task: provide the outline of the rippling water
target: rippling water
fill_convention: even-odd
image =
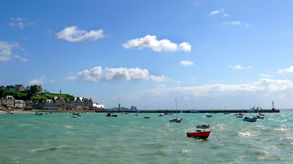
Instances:
[[[175,115],[170,115],[158,118],[158,114],[141,114],[137,116],[133,114],[121,114],[116,118],[109,118],[104,114],[98,114],[94,113],[82,114],[81,118],[71,118],[71,114],[49,114],[40,116],[29,114],[0,115],[0,163],[128,163],[216,163],[264,163],[268,162],[281,163],[288,163],[293,161],[293,110],[283,111],[279,114],[265,114],[265,119],[252,123],[243,121],[239,118],[235,118],[234,114],[213,114],[213,117],[208,118],[203,114],[180,114],[179,117],[183,118],[182,124],[170,123],[168,120],[175,117]],[[208,140],[199,140],[186,137],[186,131],[193,129],[199,123],[208,123],[212,125],[212,132]],[[151,119],[143,119],[144,116],[151,116]]]

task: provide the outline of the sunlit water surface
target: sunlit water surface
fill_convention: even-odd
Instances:
[[[48,114],[40,116],[32,114],[13,114],[15,115],[4,114],[0,115],[0,163],[76,163],[125,163],[129,164],[144,163],[264,163],[268,162],[277,163],[288,163],[293,161],[293,110],[285,110],[278,114],[265,114],[265,119],[253,123],[245,122],[240,118],[236,118],[234,114],[211,114],[214,116],[208,119],[205,114],[178,114],[183,119],[182,123],[171,123],[167,121],[177,115],[171,115],[160,117],[156,114],[119,114],[117,118],[113,117],[106,117],[106,114],[99,114],[93,113],[81,114],[81,118],[71,118],[71,114]],[[208,140],[200,140],[186,137],[186,132],[193,129],[198,123],[209,123],[212,127],[212,132]],[[151,116],[151,119],[143,119],[144,116]]]

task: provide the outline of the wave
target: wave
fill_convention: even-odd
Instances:
[[[61,146],[49,147],[45,148],[41,148],[31,149],[30,152],[39,152],[54,151],[60,149],[68,148],[68,146],[64,145],[59,145]]]

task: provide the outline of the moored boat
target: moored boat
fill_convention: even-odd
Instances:
[[[260,113],[257,114],[257,119],[264,119],[264,114]]]
[[[158,115],[160,116],[160,117],[165,115],[162,113]]]
[[[143,118],[145,119],[150,119],[150,116],[146,116],[146,117]]]
[[[196,131],[188,132],[186,133],[187,137],[190,137],[202,139],[207,139],[209,137],[211,130],[200,129],[196,129]]]
[[[200,124],[202,125],[197,125],[196,128],[205,129],[209,128],[211,126],[208,124]]]
[[[210,114],[205,116],[208,117],[208,118],[213,116]]]
[[[243,116],[243,114],[241,113],[237,113],[239,114],[235,114],[236,118],[242,118]]]
[[[176,109],[176,118],[168,120],[170,121],[168,122],[177,123],[181,123],[182,119],[178,117],[177,104],[177,99],[175,99]]]
[[[170,119],[169,122],[181,123],[182,119],[178,118],[173,118],[175,119]]]
[[[256,122],[257,121],[257,117],[249,118],[251,117],[246,117],[242,120],[244,121],[251,122]]]

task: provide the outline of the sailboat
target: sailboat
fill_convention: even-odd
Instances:
[[[176,118],[168,120],[170,121],[168,122],[181,123],[182,119],[180,118],[178,118],[177,104],[177,99],[175,99],[176,107],[176,114],[177,112]]]

